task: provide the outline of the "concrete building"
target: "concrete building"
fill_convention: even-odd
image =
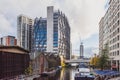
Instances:
[[[66,59],[70,59],[70,27],[66,16],[64,15],[66,14],[64,14],[58,10],[56,11],[54,11],[54,7],[53,6],[49,6],[48,8],[47,6],[47,52],[51,52],[58,53],[61,55],[63,55]]]
[[[104,37],[103,32],[104,32],[103,27],[104,29],[103,22],[104,24],[103,20],[104,22],[103,18],[104,19],[103,17],[99,23],[99,54],[100,54],[103,48],[103,40],[104,42],[103,37]]]
[[[16,40],[14,36],[7,35],[9,36],[7,36],[1,37],[0,40],[0,45],[9,46],[13,46],[17,45],[17,38]]]
[[[15,78],[21,75],[25,74],[25,69],[27,69],[29,65],[30,58],[28,53],[30,53],[28,51],[20,47],[16,46],[0,46],[0,80],[17,80]]]
[[[72,53],[72,42],[70,45],[70,59],[71,61]]]
[[[19,15],[17,18],[17,35],[18,45],[23,48],[27,50],[31,51],[32,45],[32,39],[33,31],[32,33],[33,29],[33,23],[34,21],[30,18],[24,15]]]
[[[82,42],[80,45],[80,58],[84,58],[84,47]]]
[[[120,1],[118,0],[110,0],[109,2],[109,6],[108,10],[107,10],[105,15],[104,16],[101,20],[99,24],[99,47],[100,53],[101,51],[106,45],[107,44],[109,48],[108,47],[109,52],[108,54],[111,62],[111,66],[113,64],[115,64],[118,70],[120,70],[120,37],[119,39],[120,35],[120,8],[119,4],[120,6]]]

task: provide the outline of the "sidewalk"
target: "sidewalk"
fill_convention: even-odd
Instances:
[[[33,78],[40,77],[40,75],[31,75],[33,76],[26,77],[22,80],[33,80]]]
[[[120,77],[115,78],[109,79],[110,80],[120,80]]]
[[[120,80],[120,77],[116,77],[114,78],[108,80]],[[91,69],[92,74],[97,75],[92,68]]]

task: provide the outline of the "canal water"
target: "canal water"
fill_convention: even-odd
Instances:
[[[40,80],[74,80],[75,72],[76,74],[77,70],[75,67],[72,67],[68,68],[63,68],[58,72],[57,73],[55,76],[51,77],[44,77],[38,79]]]

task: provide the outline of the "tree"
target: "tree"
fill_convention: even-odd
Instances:
[[[97,67],[98,65],[99,58],[100,57],[96,56],[96,53],[95,55],[92,59],[91,57],[90,64],[92,67]]]
[[[25,68],[25,74],[27,75],[31,75],[33,72],[32,65],[30,63],[29,66],[26,70]]]
[[[94,58],[93,56],[90,60],[90,65],[92,66],[94,63]]]
[[[94,61],[93,60],[93,64],[96,68],[98,66],[98,62],[99,58],[100,57],[96,56],[96,53],[93,59]]]
[[[107,68],[108,63],[107,65],[108,61],[108,57],[109,59],[108,54],[108,50],[106,46],[105,49],[103,49],[101,54],[99,58],[98,65],[98,66],[101,70],[105,69],[106,66]]]

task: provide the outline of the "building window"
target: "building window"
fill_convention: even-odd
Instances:
[[[116,56],[116,50],[114,55]]]
[[[54,47],[58,47],[58,43],[54,43],[53,46]]]
[[[119,55],[119,51],[117,51],[117,55]]]
[[[118,9],[119,12],[119,5],[118,5],[117,9]],[[118,4],[119,4],[119,1],[120,0],[118,0]]]
[[[117,43],[117,48],[119,48],[119,43]]]
[[[114,53],[113,51],[113,55],[114,57]]]
[[[119,13],[117,14],[118,16],[119,19]]]
[[[117,30],[118,34],[119,32],[119,27]]]
[[[119,40],[119,34],[117,37],[117,40]]]
[[[119,24],[119,19],[117,22],[118,26]]]

